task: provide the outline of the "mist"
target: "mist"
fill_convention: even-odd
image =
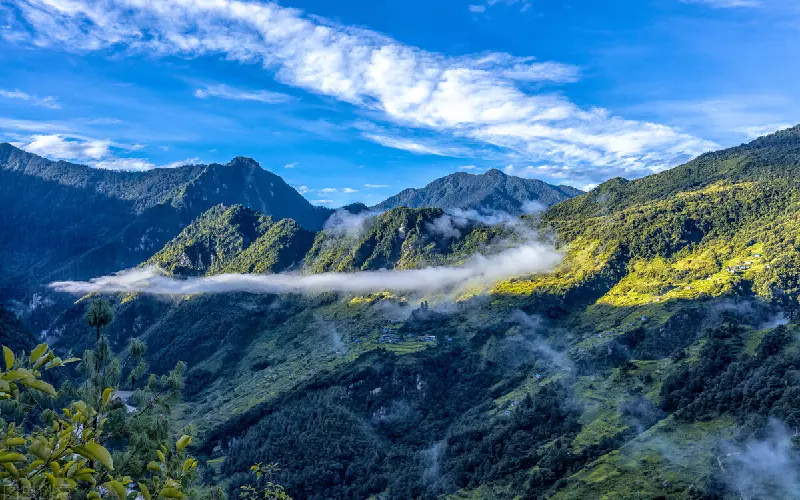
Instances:
[[[284,273],[268,275],[244,274],[228,274],[182,279],[166,276],[156,267],[137,268],[85,281],[65,281],[53,282],[48,286],[57,291],[77,294],[96,293],[120,293],[135,292],[162,295],[184,295],[189,294],[243,292],[279,294],[284,293],[315,294],[325,292],[356,293],[372,293],[387,290],[402,292],[427,292],[451,290],[464,286],[480,284],[489,284],[513,277],[551,271],[562,261],[562,255],[552,245],[536,242],[527,243],[489,256],[476,254],[460,266],[446,266],[407,270],[383,270],[342,273],[334,272],[315,274]]]

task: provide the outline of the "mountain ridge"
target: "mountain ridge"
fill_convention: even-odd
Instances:
[[[481,209],[493,211],[501,211],[516,215],[527,212],[524,204],[534,202],[547,207],[574,196],[583,192],[570,186],[555,186],[536,179],[527,179],[508,175],[496,169],[492,169],[482,174],[473,174],[465,172],[457,172],[437,179],[420,188],[408,188],[372,207],[373,209],[384,210],[398,206],[406,206],[410,208],[437,207],[445,209]]]

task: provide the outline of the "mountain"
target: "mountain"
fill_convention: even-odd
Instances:
[[[532,210],[550,206],[569,198],[581,194],[580,190],[567,186],[554,186],[535,179],[525,179],[507,175],[497,169],[492,169],[483,174],[477,175],[461,172],[456,173],[437,179],[420,189],[406,189],[374,206],[375,210],[386,210],[393,207],[404,206],[412,208],[425,207],[437,207],[445,209],[477,209],[501,211],[518,215]]]
[[[292,218],[304,228],[319,229],[332,211],[313,206],[278,176],[261,168],[254,160],[238,157],[227,164],[193,165],[142,172],[109,171],[65,162],[54,162],[23,151],[9,144],[0,144],[0,205],[5,208],[0,224],[0,297],[18,296],[30,287],[55,279],[70,278],[86,278],[132,266],[148,258],[207,209],[219,204],[245,206],[277,219]]]
[[[115,349],[121,351],[132,336],[147,342],[149,367],[162,374],[180,360],[188,364],[183,403],[175,410],[182,422],[197,425],[196,446],[208,481],[228,484],[232,495],[247,481],[250,464],[269,461],[281,463],[280,483],[297,499],[366,498],[561,498],[791,498],[800,451],[792,436],[800,425],[800,181],[800,128],[793,128],[740,146],[702,156],[676,168],[638,180],[611,179],[594,190],[554,205],[538,217],[521,217],[519,223],[556,242],[565,259],[553,272],[483,283],[456,296],[388,292],[365,294],[197,294],[185,297],[154,297],[134,293],[109,295],[117,316],[106,331]],[[267,272],[284,269],[305,273],[416,269],[461,263],[478,253],[488,256],[509,239],[508,228],[468,222],[455,226],[441,208],[395,208],[375,217],[358,206],[313,235],[287,230],[295,224],[237,206],[214,206],[203,213],[158,251],[159,264],[178,275],[207,275],[240,270]],[[82,319],[89,300],[77,300],[53,325],[49,336],[64,350],[90,347],[94,335]],[[276,249],[289,248],[288,266],[271,266]]]
[[[146,262],[176,275],[185,276],[208,275],[229,272],[251,272],[264,273],[281,271],[301,261],[313,242],[314,234],[304,229],[291,219],[285,219],[277,223],[261,213],[239,205],[228,207],[220,205],[208,210],[188,226],[175,238]]]

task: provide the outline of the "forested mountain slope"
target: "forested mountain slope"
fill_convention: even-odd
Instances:
[[[54,162],[23,151],[5,143],[0,145],[0,203],[4,208],[4,215],[0,221],[0,297],[23,297],[30,286],[60,278],[86,278],[135,265],[148,258],[194,219],[211,207],[222,203],[227,205],[240,204],[279,219],[290,217],[308,229],[319,229],[331,210],[313,206],[278,176],[260,168],[255,161],[245,158],[236,158],[227,164],[195,165],[141,172],[110,171],[62,162]]]
[[[476,175],[463,172],[456,173],[437,179],[420,189],[408,188],[380,203],[372,208],[380,210],[401,206],[413,208],[424,207],[436,207],[449,210],[456,209],[479,209],[491,211],[501,211],[517,215],[552,205],[581,193],[580,190],[567,186],[556,186],[534,179],[526,179],[507,175],[495,168],[483,174]]]
[[[636,181],[612,180],[596,190],[558,204],[539,217],[526,217],[510,225],[488,226],[475,221],[452,223],[441,209],[393,209],[381,215],[344,219],[291,252],[294,272],[350,272],[460,264],[478,251],[489,256],[521,233],[557,241],[565,259],[553,273],[519,276],[460,294],[378,292],[370,294],[201,294],[183,297],[155,297],[138,294],[112,295],[116,316],[108,331],[117,350],[133,336],[147,341],[150,367],[164,371],[180,360],[189,364],[180,418],[198,425],[198,450],[207,461],[206,479],[225,482],[231,495],[246,481],[249,463],[278,461],[282,468],[279,480],[295,498],[501,498],[793,498],[800,456],[792,435],[800,424],[800,310],[800,186],[796,174],[800,134],[791,129],[736,148],[706,155],[676,169]],[[295,237],[257,245],[278,222],[242,207],[215,207],[199,218],[153,259],[178,276],[217,274],[238,269],[234,263],[247,260],[246,270],[271,273],[274,250]],[[63,348],[83,348],[92,336],[81,324],[87,300],[79,300],[56,324],[51,333]]]

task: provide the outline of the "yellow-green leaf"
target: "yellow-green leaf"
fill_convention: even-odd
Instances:
[[[114,392],[114,388],[105,388],[103,392],[102,398],[103,400],[103,404],[106,405],[109,403],[110,399]]]
[[[186,459],[183,465],[182,469],[184,474],[185,474],[190,470],[195,467],[197,462],[196,463],[195,459],[190,457]]]
[[[125,500],[127,496],[127,492],[124,485],[118,481],[113,480],[106,483],[105,484],[110,490],[114,491],[121,500]]]
[[[161,471],[161,467],[158,463],[154,461],[150,461],[147,465],[147,469],[153,472],[159,472]]]
[[[26,442],[24,438],[17,437],[13,438],[6,439],[5,444],[8,446],[20,446],[25,445]]]
[[[176,448],[178,452],[180,452],[184,449],[190,444],[192,439],[191,437],[187,435],[183,435],[176,443]]]
[[[98,461],[110,470],[113,470],[113,460],[109,452],[102,446],[96,443],[86,443],[75,450],[83,456],[89,459]]]
[[[141,483],[138,483],[140,493],[144,499],[145,500],[151,500],[152,498],[151,494],[149,490],[145,484],[140,482]]]
[[[161,462],[165,462],[166,460],[165,456],[163,452],[159,450],[156,450],[156,454],[159,459]]]
[[[15,360],[15,356],[13,352],[9,347],[3,346],[3,350],[5,365],[7,371],[11,369],[14,364]]]
[[[41,343],[32,351],[30,357],[33,362],[34,362],[38,361],[41,356],[47,351],[48,347],[49,346],[45,343]]]
[[[177,488],[171,487],[166,487],[161,490],[159,494],[159,498],[166,498],[183,499],[183,494]]]
[[[42,380],[38,379],[24,379],[20,381],[24,385],[28,387],[45,393],[51,396],[55,397],[57,394],[55,388],[50,384]]]
[[[22,462],[26,461],[26,457],[22,454],[18,453],[0,453],[0,463],[17,462]]]

